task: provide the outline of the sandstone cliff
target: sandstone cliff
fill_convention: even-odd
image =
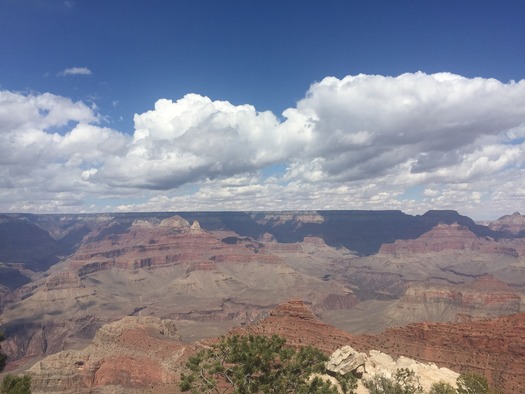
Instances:
[[[516,212],[511,215],[506,215],[502,217],[497,220],[490,223],[488,227],[494,231],[507,232],[514,235],[517,235],[521,233],[525,233],[525,217],[518,212]]]
[[[425,375],[429,382],[441,373],[453,380],[456,375],[438,368],[446,367],[458,372],[465,371],[474,371],[488,376],[495,386],[509,393],[523,393],[525,389],[522,384],[525,380],[525,313],[496,319],[454,324],[421,323],[398,328],[392,328],[379,335],[352,335],[321,322],[317,319],[308,305],[296,299],[279,306],[258,324],[233,329],[230,334],[282,335],[293,346],[313,345],[330,354],[339,348],[349,345],[359,352],[366,352],[365,362],[369,363],[365,369],[369,375],[381,370],[405,367],[416,369]],[[180,342],[175,322],[151,317],[128,317],[122,320],[106,325],[100,329],[90,345],[82,350],[68,350],[49,356],[35,364],[27,371],[32,375],[35,392],[135,392],[177,392],[178,373],[187,358],[197,350],[215,343],[218,339],[208,339],[189,346]],[[420,362],[434,363],[438,366],[425,366],[399,356],[409,357]],[[389,354],[392,358],[377,351]]]
[[[391,328],[376,336],[361,335],[360,340],[364,340],[364,347],[378,349],[394,356],[407,356],[421,361],[432,362],[459,372],[475,372],[486,376],[491,384],[507,393],[525,393],[525,317],[524,313],[488,320],[472,321],[460,323],[416,323],[405,327]]]
[[[399,324],[421,321],[459,321],[467,319],[475,319],[519,313],[522,307],[521,296],[514,290],[506,284],[488,275],[477,279],[466,285],[413,284],[409,286],[390,313],[386,313]]]
[[[78,393],[103,392],[134,392],[142,392],[150,386],[173,382],[178,378],[177,371],[183,361],[186,346],[179,342],[175,322],[151,317],[127,317],[119,321],[108,324],[99,329],[91,344],[82,350],[70,350],[51,355],[33,365],[27,372],[32,378],[32,392],[74,392]]]
[[[120,227],[114,222],[104,223],[86,236],[80,248],[71,257],[56,265],[42,278],[17,290],[17,299],[7,307],[2,316],[8,335],[5,347],[11,361],[50,353],[66,349],[76,342],[89,339],[101,325],[128,315],[153,315],[201,323],[190,334],[197,337],[206,336],[216,325],[225,330],[233,324],[250,323],[278,304],[292,297],[301,297],[312,303],[317,310],[350,309],[358,302],[351,289],[340,283],[323,280],[324,275],[334,269],[331,264],[345,255],[318,239],[310,238],[306,243],[292,244],[283,250],[274,247],[281,244],[259,242],[247,237],[227,237],[203,230],[197,221],[191,223],[178,215],[160,220],[139,219],[126,226]],[[322,256],[318,256],[314,250],[322,250]]]
[[[511,247],[498,243],[494,239],[486,237],[479,237],[466,227],[455,223],[453,224],[439,224],[430,231],[425,233],[414,240],[398,240],[391,244],[383,244],[378,252],[381,254],[398,254],[421,253],[440,252],[452,250],[466,251],[474,251],[484,253],[491,253],[506,254],[514,257],[518,257],[517,251]]]

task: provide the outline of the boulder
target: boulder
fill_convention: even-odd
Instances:
[[[348,345],[336,350],[331,356],[329,360],[326,364],[326,369],[331,372],[335,373],[339,373],[343,375],[356,371],[359,368],[365,365],[367,358],[366,354],[358,352]],[[361,374],[363,369],[360,369]]]

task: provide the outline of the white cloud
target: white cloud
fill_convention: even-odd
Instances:
[[[312,209],[401,209],[410,213],[420,213],[428,209],[455,209],[474,216],[493,217],[518,210],[525,211],[524,167],[525,163],[525,81],[505,83],[490,79],[467,78],[447,73],[433,74],[416,73],[392,77],[368,75],[349,76],[342,79],[330,77],[312,85],[304,98],[295,107],[284,110],[282,122],[272,112],[259,112],[251,105],[234,105],[226,101],[217,101],[195,94],[189,94],[176,101],[159,99],[152,110],[135,116],[135,130],[132,137],[101,126],[96,107],[51,94],[26,95],[0,90],[0,211],[44,211],[119,210]],[[268,168],[282,169],[279,173],[268,173]]]
[[[103,182],[114,186],[133,187],[166,190],[178,187],[189,182],[197,182],[209,179],[230,177],[242,173],[255,171],[265,166],[286,159],[287,150],[279,145],[278,120],[271,112],[258,113],[251,105],[235,106],[227,102],[219,101],[212,101],[208,98],[194,94],[190,94],[175,102],[164,99],[157,101],[154,110],[135,116],[135,131],[132,142],[125,156],[109,158],[101,169],[94,176],[94,181]]]
[[[92,71],[89,68],[85,67],[70,67],[72,68],[67,68],[59,73],[57,74],[60,76],[65,76],[84,75],[92,75]]]
[[[99,116],[88,106],[80,102],[74,102],[69,99],[47,93],[36,95],[27,95],[6,91],[0,91],[0,167],[1,211],[16,210],[51,211],[59,207],[80,206],[89,194],[101,195],[108,189],[103,185],[94,185],[87,182],[81,176],[85,169],[99,166],[110,156],[121,154],[129,141],[129,137],[110,129],[96,126]]]
[[[427,173],[449,168],[461,162],[480,148],[479,143],[484,136],[499,136],[498,140],[502,141],[504,133],[511,129],[518,130],[525,123],[525,80],[515,83],[504,84],[495,80],[478,78],[470,79],[446,73],[430,75],[418,73],[391,77],[363,75],[345,77],[341,80],[331,77],[312,85],[306,97],[298,103],[297,108],[286,110],[285,115],[294,119],[291,128],[304,127],[310,135],[310,140],[302,155],[292,158],[290,177],[312,180],[312,163],[316,164],[315,169],[316,177],[324,180],[345,181],[365,179],[397,172],[406,163],[410,162],[409,172],[414,173]],[[466,171],[455,175],[459,177],[470,176]]]

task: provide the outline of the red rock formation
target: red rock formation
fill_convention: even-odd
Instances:
[[[312,345],[324,351],[325,353],[330,354],[338,348],[349,343],[354,344],[354,336],[346,332],[324,323],[317,319],[310,308],[303,301],[297,300],[292,300],[287,303],[280,305],[270,313],[268,317],[256,325],[233,329],[230,334],[279,335],[287,339],[287,343],[293,346],[299,346]]]
[[[73,272],[61,272],[59,273],[50,275],[45,282],[44,289],[45,291],[66,289],[77,288],[82,288],[86,287],[81,283],[79,276]]]
[[[506,215],[491,223],[487,226],[492,230],[497,231],[505,231],[512,234],[516,235],[520,233],[521,231],[525,231],[525,216],[523,216],[518,212],[516,212],[511,215]]]
[[[359,303],[359,299],[352,293],[342,295],[340,294],[329,294],[324,300],[321,306],[321,309],[326,310],[333,310],[350,309]]]
[[[202,230],[196,221],[191,225],[185,220],[177,216],[163,220],[158,224],[142,220],[134,222],[129,231],[125,233],[104,237],[99,240],[97,234],[92,234],[92,238],[98,241],[88,241],[82,245],[69,261],[69,267],[77,269],[80,276],[115,267],[135,269],[148,267],[152,268],[175,264],[192,263],[192,270],[198,269],[204,261],[215,262],[242,263],[255,261],[265,263],[274,263],[280,261],[276,256],[262,251],[258,253],[261,245],[248,241],[241,244],[226,244],[222,242],[213,235]]]
[[[486,376],[491,384],[507,393],[525,393],[525,313],[490,320],[472,321],[460,323],[416,323],[405,327],[391,328],[376,336],[362,335],[359,340],[364,340],[364,347],[377,349],[394,356],[406,356],[422,361],[433,362],[442,367],[446,367],[459,372],[475,372]]]
[[[521,308],[521,297],[509,286],[505,283],[495,279],[490,275],[486,275],[478,278],[469,284],[459,286],[428,284],[416,284],[409,286],[399,301],[399,305],[418,305],[426,309],[433,304],[441,304],[445,307],[453,307],[457,308],[457,312],[460,316],[489,317],[519,313]]]
[[[153,384],[174,382],[178,379],[177,369],[182,365],[185,346],[179,342],[175,327],[172,321],[149,317],[127,317],[119,321],[106,325],[99,330],[91,345],[80,351],[73,350],[60,352],[38,362],[27,371],[32,377],[32,388],[36,391],[80,392],[98,388],[102,386],[114,385],[130,389],[144,389]]]
[[[364,352],[374,349],[379,350],[396,357],[403,355],[420,361],[436,363],[439,367],[446,367],[459,372],[473,371],[487,376],[492,384],[506,393],[525,393],[525,313],[490,320],[472,321],[461,323],[418,323],[398,328],[391,328],[378,335],[353,335],[323,323],[316,319],[309,307],[301,301],[291,301],[280,306],[259,324],[233,330],[234,334],[248,333],[269,335],[277,334],[287,338],[287,342],[295,346],[314,345],[328,354],[344,345],[349,345],[359,351]]]
[[[436,252],[451,250],[465,251],[463,250],[477,251],[483,253],[500,253],[518,257],[518,252],[513,248],[497,242],[490,238],[479,238],[467,228],[456,223],[451,225],[443,224],[436,225],[433,229],[414,240],[398,240],[391,244],[383,244],[380,249],[379,253],[384,254],[406,254]]]
[[[326,246],[324,239],[319,237],[304,237],[304,241],[303,242],[307,244],[311,244],[319,247]]]

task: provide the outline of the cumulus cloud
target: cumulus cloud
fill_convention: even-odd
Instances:
[[[247,105],[235,106],[225,101],[213,101],[206,97],[194,94],[190,94],[175,102],[164,99],[157,101],[154,110],[135,116],[135,131],[132,142],[124,156],[108,158],[104,165],[93,177],[93,181],[102,182],[115,186],[143,188],[165,190],[176,188],[186,183],[233,176],[237,174],[253,171],[286,158],[286,144],[281,145],[277,118],[270,112],[257,112],[254,107]]]
[[[132,136],[99,125],[102,118],[94,107],[52,94],[25,95],[6,91],[0,91],[0,210],[102,210],[100,201],[111,201],[103,210],[268,209],[401,209],[412,214],[438,208],[457,209],[466,214],[484,212],[493,216],[525,208],[523,182],[525,159],[525,81],[503,83],[494,79],[468,78],[448,73],[431,74],[415,73],[391,77],[372,75],[348,76],[342,79],[330,77],[313,84],[297,106],[283,111],[283,121],[270,112],[258,112],[252,105],[235,105],[195,94],[189,94],[177,100],[159,99],[150,111],[134,115],[135,129]],[[281,172],[269,173],[268,168],[277,168]]]
[[[50,211],[43,206],[81,205],[89,193],[99,194],[105,187],[87,183],[82,177],[83,169],[99,167],[107,158],[122,153],[130,138],[112,129],[96,126],[100,116],[82,102],[74,102],[66,98],[47,93],[35,95],[27,95],[6,91],[0,91],[0,182],[2,210],[39,210]]]
[[[57,74],[60,76],[65,76],[84,75],[92,75],[92,71],[89,68],[85,67],[70,67],[72,68],[67,68],[59,73]],[[72,7],[74,3],[71,3],[70,7]],[[71,2],[67,2],[65,4],[69,3]]]
[[[292,179],[348,181],[380,176],[399,171],[403,165],[411,173],[439,173],[444,168],[450,168],[462,162],[480,149],[479,142],[487,136],[499,136],[511,129],[523,127],[525,119],[525,81],[504,84],[496,80],[478,78],[470,79],[448,73],[432,74],[416,73],[392,77],[369,75],[347,76],[341,80],[331,77],[312,85],[305,98],[298,103],[297,108],[286,110],[284,115],[295,120],[291,125],[283,124],[285,128],[303,127],[309,130],[310,140],[302,155],[292,159],[289,174]],[[456,176],[468,176],[471,169],[463,168],[463,172]]]

